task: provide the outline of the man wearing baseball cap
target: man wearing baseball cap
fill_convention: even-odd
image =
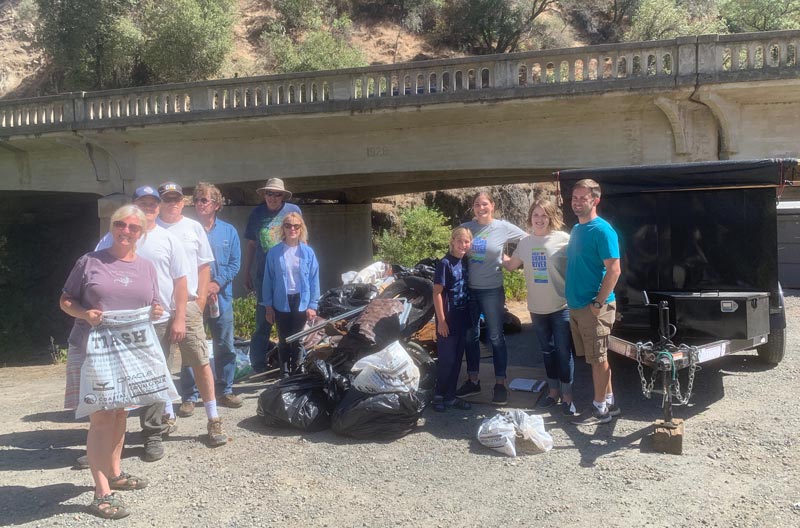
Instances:
[[[245,286],[248,290],[255,291],[257,298],[255,318],[256,329],[251,339],[250,350],[250,358],[253,369],[257,373],[264,372],[267,368],[267,353],[272,325],[266,321],[266,309],[262,304],[262,287],[267,251],[280,242],[278,233],[274,228],[281,225],[284,216],[291,212],[302,214],[298,206],[286,202],[293,194],[286,190],[282,178],[270,178],[257,192],[264,201],[251,212],[244,235],[246,240],[244,259]],[[255,282],[250,274],[255,260]]]
[[[137,255],[151,261],[155,266],[160,297],[165,307],[164,315],[153,324],[167,361],[171,365],[171,344],[181,342],[186,334],[187,278],[190,267],[180,240],[156,222],[161,208],[161,197],[154,187],[146,185],[137,188],[132,195],[133,203],[143,211],[147,220],[146,236],[141,237],[137,243]],[[144,442],[144,461],[154,461],[161,459],[165,455],[161,435],[168,435],[176,430],[174,409],[171,402],[154,404],[146,407],[141,411],[140,420]],[[110,247],[113,241],[109,232],[98,243],[96,250],[104,249]]]
[[[186,305],[186,336],[179,344],[181,353],[182,367],[192,367],[197,387],[202,398],[208,419],[208,444],[213,447],[227,443],[228,439],[217,411],[213,376],[209,361],[209,352],[203,322],[203,314],[207,299],[210,276],[210,263],[215,260],[205,231],[199,222],[183,216],[184,199],[182,187],[173,181],[160,184],[158,192],[163,202],[156,222],[178,238],[182,244],[189,264],[187,279],[188,297]],[[178,412],[179,416],[187,417],[194,413],[194,402],[183,402]]]

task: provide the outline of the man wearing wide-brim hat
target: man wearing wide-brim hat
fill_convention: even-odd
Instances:
[[[269,346],[269,337],[272,325],[267,322],[265,316],[265,307],[261,305],[262,299],[262,287],[266,257],[266,253],[279,242],[279,230],[273,229],[281,224],[284,216],[291,212],[302,213],[296,205],[286,202],[293,194],[285,188],[283,180],[279,178],[269,178],[264,185],[256,190],[265,202],[255,208],[250,214],[244,236],[246,241],[243,268],[245,276],[245,285],[248,290],[255,291],[257,297],[256,314],[256,332],[251,336],[250,358],[253,369],[257,373],[267,370],[266,357]],[[251,272],[255,260],[255,281]]]

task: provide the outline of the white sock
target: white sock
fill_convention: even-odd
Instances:
[[[605,396],[605,401],[607,405],[614,405],[615,403],[615,399],[613,393],[607,393]]]
[[[165,405],[165,409],[164,414],[169,416],[171,420],[175,418],[175,414],[173,404],[171,401],[167,401]]]
[[[210,420],[218,417],[217,407],[216,400],[212,400],[208,402],[204,402],[204,406],[206,411],[207,416]]]
[[[593,401],[593,404],[597,410],[600,414],[606,414],[607,412],[607,408],[606,401],[599,402]]]

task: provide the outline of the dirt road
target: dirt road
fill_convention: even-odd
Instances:
[[[201,408],[192,418],[179,420],[179,430],[167,444],[167,457],[156,463],[141,462],[137,417],[130,417],[123,469],[150,478],[150,488],[123,494],[133,514],[114,526],[248,527],[253,526],[525,526],[800,527],[800,411],[797,403],[800,381],[800,291],[787,298],[790,324],[786,359],[776,368],[764,367],[751,352],[721,359],[699,372],[692,406],[676,409],[676,416],[688,419],[683,456],[653,453],[648,442],[651,422],[659,416],[659,403],[643,399],[634,363],[624,360],[614,361],[616,393],[624,414],[609,425],[578,429],[558,414],[543,413],[556,447],[546,454],[527,454],[513,459],[492,453],[473,439],[481,420],[496,413],[489,405],[439,415],[428,410],[418,431],[398,441],[386,443],[361,442],[339,437],[329,431],[312,434],[266,428],[255,415],[256,397],[264,385],[240,386],[245,407],[221,412],[234,441],[213,451],[197,440],[206,427]],[[75,457],[83,453],[87,423],[76,423],[71,412],[61,410],[64,366],[0,368],[0,526],[91,526],[105,523],[84,512],[92,496],[90,473],[71,469]],[[532,337],[528,324],[521,335],[510,336],[512,364],[539,364],[528,344]],[[582,364],[576,374],[576,395],[580,403],[589,404],[588,369]]]

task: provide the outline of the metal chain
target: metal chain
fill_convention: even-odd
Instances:
[[[677,376],[675,379],[675,394],[676,400],[675,405],[685,405],[689,402],[693,389],[695,374],[699,367],[697,363],[698,357],[697,351],[695,347],[691,347],[688,351],[690,360],[689,372],[687,386],[687,391],[685,395],[681,395],[680,384]]]
[[[643,365],[641,359],[642,350],[648,346],[652,349],[652,342],[644,343],[637,343],[637,357],[636,355],[638,373],[639,373],[642,391],[645,398],[650,399],[652,395],[652,390],[655,383],[656,372],[654,371],[649,384],[647,382],[643,369]]]

